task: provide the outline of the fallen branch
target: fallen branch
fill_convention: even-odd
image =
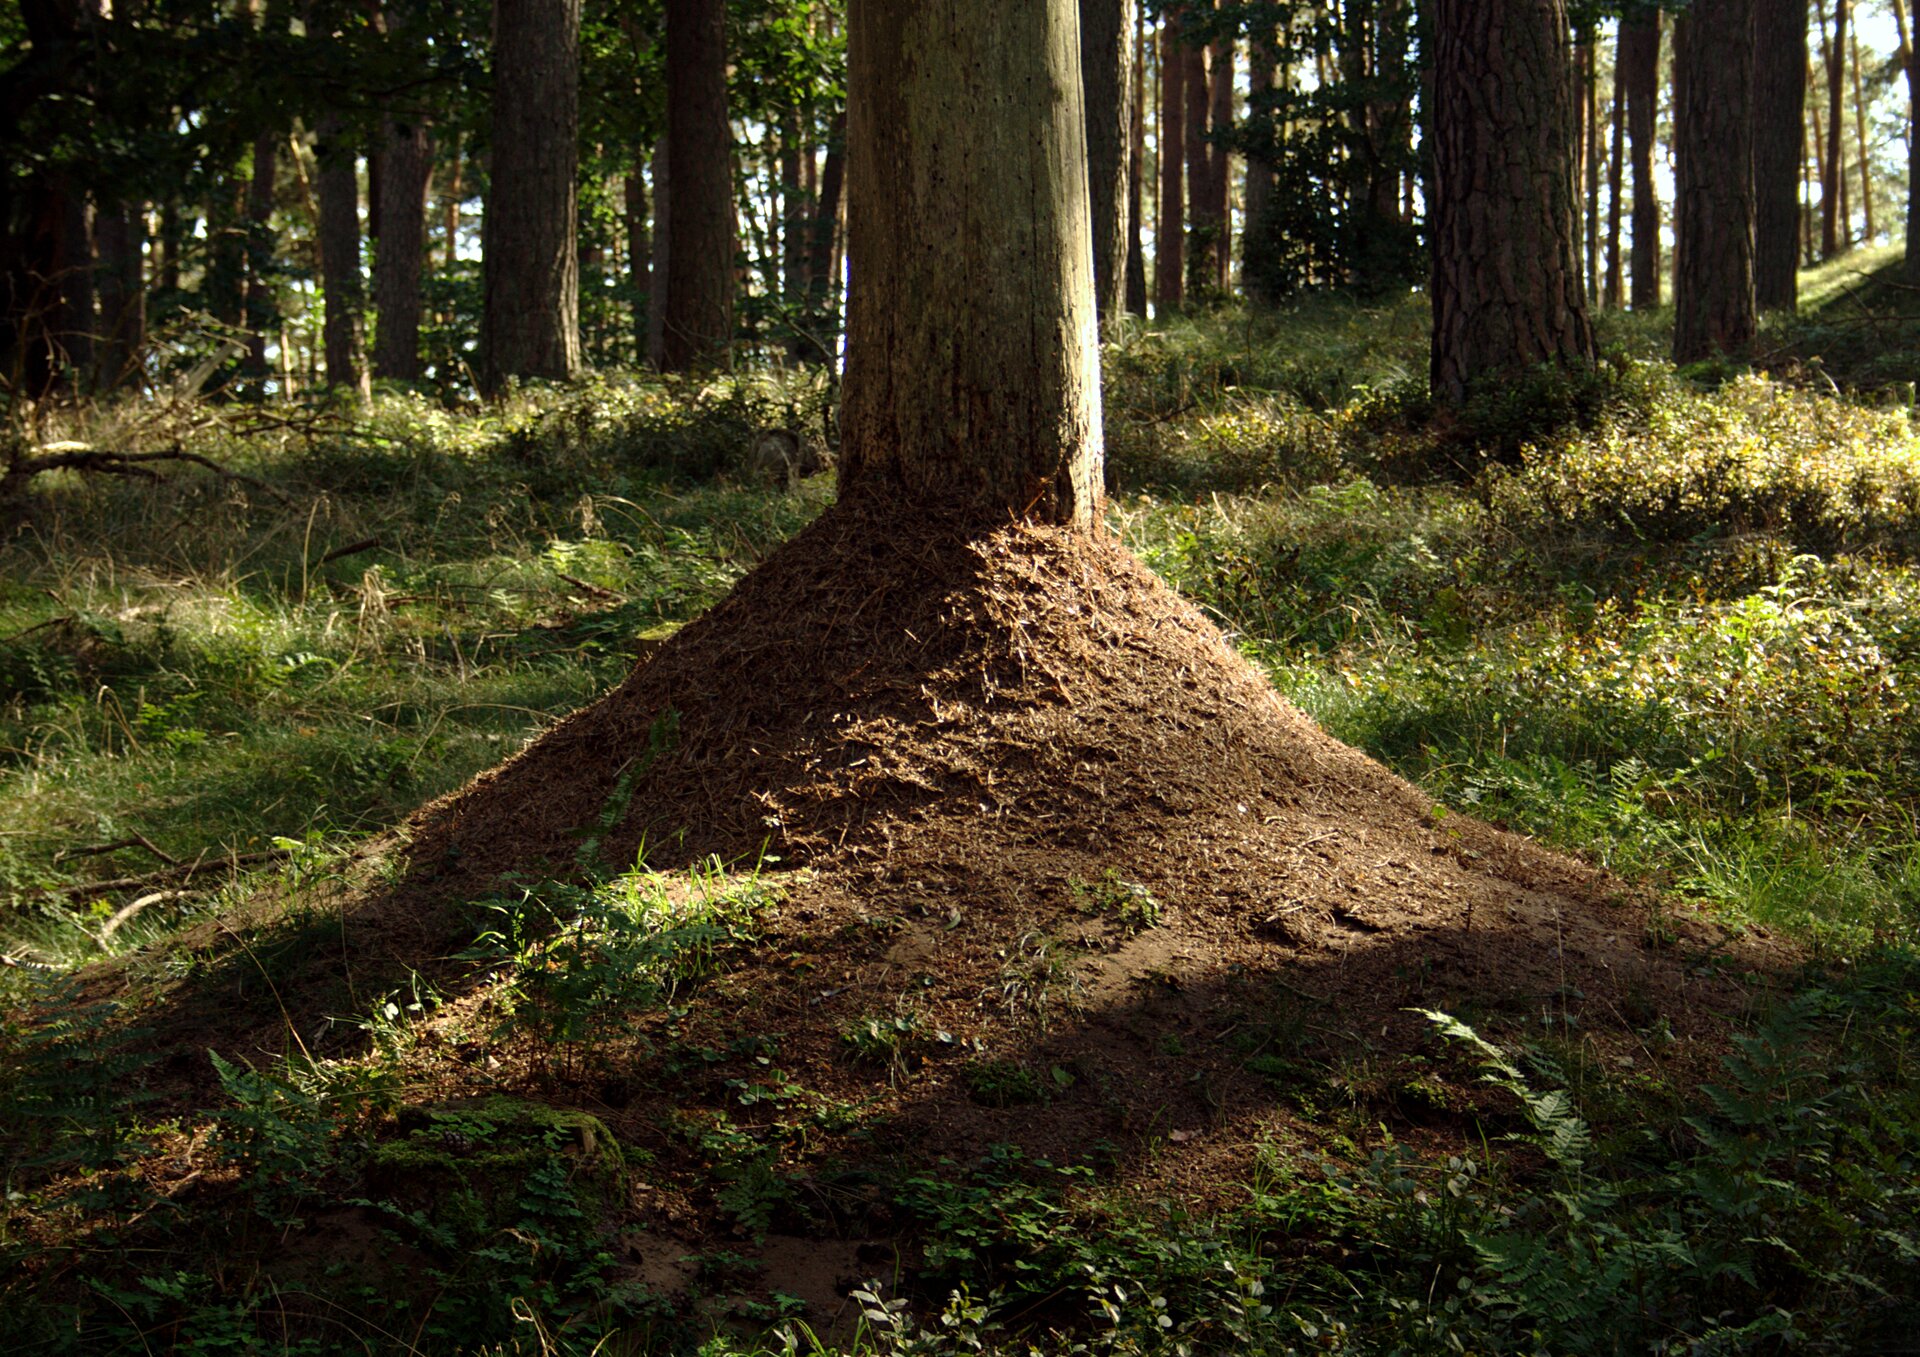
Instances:
[[[291,856],[292,849],[272,849],[211,859],[199,859],[143,875],[91,882],[60,888],[52,893],[68,898],[177,884],[210,872],[262,865]]]
[[[318,565],[324,565],[334,561],[384,546],[383,538],[371,537],[337,548],[324,554],[319,560]]]
[[[182,866],[181,861],[159,848],[144,835],[134,832],[129,836],[109,843],[62,850],[54,855],[55,864],[71,858],[98,856],[128,848],[139,847],[169,866],[175,867]]]
[[[561,580],[593,597],[618,602],[625,602],[624,596],[614,591],[598,586],[564,573],[556,572]]]
[[[156,481],[162,479],[150,466],[160,462],[186,462],[205,468],[226,479],[245,484],[288,506],[293,503],[286,495],[262,480],[227,468],[209,458],[177,447],[153,452],[120,452],[94,449],[80,444],[52,444],[35,456],[16,455],[0,475],[0,504],[16,496],[32,478],[47,472],[65,469]]]

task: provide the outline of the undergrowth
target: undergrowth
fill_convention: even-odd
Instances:
[[[1920,941],[1920,766],[1910,703],[1920,676],[1920,450],[1900,388],[1909,358],[1840,275],[1810,277],[1808,313],[1763,337],[1770,376],[1662,367],[1657,316],[1607,320],[1608,364],[1591,380],[1544,373],[1455,416],[1427,404],[1420,306],[1329,301],[1135,327],[1107,355],[1112,524],[1142,557],[1204,607],[1312,716],[1457,807],[1553,840],[1644,882],[1805,943],[1820,969],[1740,1038],[1715,1082],[1673,1089],[1644,1069],[1572,1070],[1564,1046],[1493,1044],[1456,1015],[1431,1021],[1488,1083],[1480,1152],[1424,1158],[1371,1131],[1320,1156],[1272,1144],[1230,1208],[1206,1215],[1114,1190],[1102,1155],[1050,1165],[1003,1153],[937,1174],[862,1180],[863,1224],[884,1216],[901,1252],[854,1293],[861,1318],[835,1329],[776,1296],[727,1312],[633,1284],[605,1222],[647,1157],[588,1116],[517,1098],[435,1102],[421,1069],[517,1050],[549,1094],[618,1085],[618,1054],[667,1030],[756,933],[771,896],[759,878],[610,876],[591,859],[472,905],[466,963],[488,978],[477,998],[402,988],[354,1019],[359,1052],[206,1061],[211,1109],[151,1106],[139,1017],[92,1004],[65,971],[219,918],[266,883],[296,899],[337,848],[394,825],[607,687],[829,502],[831,484],[756,485],[746,471],[753,434],[774,425],[828,437],[831,392],[818,381],[749,379],[698,389],[615,377],[467,412],[386,396],[368,408],[81,410],[40,434],[129,447],[180,440],[258,484],[183,469],[158,485],[46,479],[0,549],[0,934],[7,1004],[0,1022],[0,1249],[20,1343],[47,1351],[744,1352],[1682,1352],[1886,1350],[1916,1329],[1915,943]],[[662,1108],[674,1148],[708,1165],[704,1196],[741,1239],[760,1239],[828,1191],[781,1168],[784,1148],[859,1120],[779,1068],[772,1038],[746,1052],[668,1051],[689,1081],[738,1056],[761,1073],[727,1084],[728,1110]],[[845,1061],[905,1080],[944,1045],[908,997],[841,1032]],[[969,1096],[989,1109],[1046,1103],[1071,1071],[984,1058],[965,1064]],[[1160,924],[1152,894],[1112,874],[1073,885],[1081,911],[1125,936]],[[1070,1008],[1039,940],[1007,962],[1004,999],[1044,1016]],[[751,1268],[715,1254],[694,1275],[724,1279]],[[162,1169],[204,1162],[187,1189]]]

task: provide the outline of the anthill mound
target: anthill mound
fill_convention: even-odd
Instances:
[[[674,1038],[725,1052],[746,1032],[777,1039],[780,1064],[826,1095],[869,1100],[889,1129],[878,1142],[914,1156],[967,1155],[1001,1140],[1049,1153],[1179,1129],[1199,1180],[1211,1175],[1205,1144],[1233,1156],[1285,1101],[1286,1057],[1359,1052],[1384,1085],[1350,1090],[1402,1123],[1445,1121],[1447,1098],[1408,1101],[1399,1062],[1435,1046],[1415,1007],[1459,1011],[1494,1028],[1551,1021],[1602,1041],[1611,1059],[1683,1060],[1712,1051],[1728,1017],[1749,1002],[1743,978],[1786,965],[1790,950],[1754,934],[1738,937],[1528,840],[1453,813],[1306,720],[1199,614],[1108,536],[839,510],[828,513],[641,665],[619,689],[420,817],[413,829],[414,888],[470,899],[502,874],[559,871],[574,859],[589,826],[608,865],[770,860],[800,872],[764,936],[673,1029]],[[622,1134],[651,1140],[648,1089],[698,1102],[700,1081],[659,1073],[648,1042],[605,1085]],[[1047,1074],[1044,1099],[982,1097],[981,1062]],[[849,1063],[847,1033],[879,1015],[904,1059]],[[742,1073],[721,1062],[706,1074],[719,1100]]]

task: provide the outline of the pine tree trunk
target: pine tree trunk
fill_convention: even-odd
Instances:
[[[664,361],[666,290],[672,264],[671,256],[672,234],[668,223],[672,191],[669,139],[663,135],[656,141],[652,159],[653,217],[654,225],[648,283],[648,324],[645,353],[649,365],[660,369]]]
[[[447,156],[449,164],[447,189],[443,199],[444,219],[443,223],[444,267],[451,272],[459,262],[458,244],[463,202],[463,145],[457,131],[449,139]]]
[[[1797,279],[1801,222],[1800,181],[1804,140],[1808,18],[1808,0],[1754,0],[1753,166],[1755,211],[1754,287],[1759,308],[1792,310],[1797,305]]]
[[[847,153],[847,116],[844,111],[837,113],[830,126],[828,143],[820,178],[819,195],[812,226],[809,265],[808,321],[809,331],[807,355],[811,360],[826,365],[831,359],[830,337],[835,329],[834,300],[837,294],[836,248],[845,192]]]
[[[1915,112],[1920,106],[1920,70],[1905,0],[1892,0],[1899,36],[1899,59],[1906,81],[1909,99],[1909,117],[1907,133],[1909,156],[1909,172],[1903,276],[1909,286],[1920,281],[1920,180],[1920,127],[1916,127]]]
[[[375,249],[374,282],[377,322],[374,363],[376,377],[416,383],[422,376],[419,342],[423,300],[422,277],[426,251],[426,218],[433,157],[427,127],[416,119],[389,118],[385,125],[386,140],[373,190],[380,207],[383,230]]]
[[[1432,241],[1434,253],[1432,387],[1437,398],[1459,404],[1486,386],[1550,361],[1574,368],[1591,367],[1596,347],[1582,292],[1575,207],[1573,105],[1565,8],[1560,0],[1434,0]]]
[[[1128,183],[1130,134],[1133,121],[1132,98],[1135,0],[1079,0],[1081,63],[1085,85],[1086,135],[1094,240],[1094,269],[1097,309],[1104,325],[1116,322],[1125,312],[1129,198]]]
[[[805,275],[807,228],[811,218],[812,205],[806,195],[802,175],[803,143],[799,114],[790,111],[783,124],[780,161],[780,195],[783,256],[779,294],[788,305],[796,304],[805,294]]]
[[[1601,180],[1600,129],[1596,51],[1597,39],[1590,29],[1583,62],[1580,68],[1584,114],[1585,227],[1587,274],[1587,296],[1590,301],[1600,297],[1601,256],[1600,184]]]
[[[1230,38],[1212,44],[1209,54],[1209,132],[1206,218],[1213,231],[1211,287],[1222,297],[1229,291],[1231,276],[1231,160],[1228,145],[1219,140],[1233,125],[1236,46]]]
[[[1270,161],[1248,156],[1246,163],[1245,211],[1242,248],[1244,254],[1244,239],[1265,216],[1274,186],[1274,175]],[[1256,35],[1249,38],[1249,111],[1256,110],[1275,88],[1276,60],[1270,36]]]
[[[669,0],[666,7],[669,153],[672,183],[666,212],[672,262],[667,278],[661,366],[670,372],[726,363],[732,340],[735,269],[735,226],[731,133],[727,102],[726,0]]]
[[[1610,147],[1608,157],[1608,210],[1605,237],[1605,282],[1602,304],[1606,310],[1618,311],[1624,306],[1624,279],[1621,239],[1624,155],[1625,89],[1618,39],[1616,39],[1614,79],[1610,112]]]
[[[648,341],[648,314],[651,308],[648,277],[652,251],[648,212],[648,194],[641,160],[637,155],[626,171],[623,189],[623,202],[627,269],[630,288],[635,298],[631,318],[636,355],[644,362]]]
[[[854,259],[839,480],[843,498],[959,507],[1002,521],[1009,513],[1093,530],[1100,521],[1102,483],[1097,322],[1091,275],[1092,248],[1075,0],[849,0],[850,251]]]
[[[1143,243],[1145,156],[1145,115],[1147,47],[1144,11],[1135,0],[1132,4],[1135,16],[1134,22],[1128,165],[1128,210],[1125,303],[1128,314],[1145,319],[1148,309],[1147,279]]]
[[[1155,265],[1155,297],[1158,313],[1163,315],[1184,305],[1185,272],[1184,255],[1183,169],[1185,157],[1185,79],[1187,68],[1176,13],[1164,12],[1161,22],[1160,61],[1161,87],[1158,127],[1159,186]]]
[[[482,382],[488,395],[496,394],[510,377],[571,380],[581,368],[576,186],[578,125],[580,0],[494,0],[494,85],[491,111],[492,145],[483,230],[484,303],[481,340]]]
[[[1822,184],[1822,252],[1824,258],[1833,259],[1847,248],[1847,224],[1844,200],[1844,58],[1849,0],[1835,0],[1832,36],[1828,34],[1824,0],[1820,0],[1819,13],[1828,97],[1825,120],[1825,155]]]
[[[1661,213],[1654,171],[1654,158],[1659,97],[1660,21],[1658,10],[1622,23],[1620,57],[1626,89],[1628,133],[1632,166],[1632,241],[1630,263],[1630,302],[1634,310],[1659,308],[1661,300]]]
[[[318,249],[324,301],[323,341],[325,376],[328,386],[366,392],[368,376],[364,352],[365,287],[360,256],[360,228],[357,160],[352,147],[344,143],[345,125],[339,113],[327,113],[320,120],[316,142],[318,214]]]
[[[1871,245],[1877,235],[1873,208],[1869,142],[1866,119],[1866,104],[1862,89],[1861,68],[1858,44],[1858,30],[1856,25],[1850,40],[1852,89],[1854,101],[1854,114],[1861,186],[1863,218],[1863,241]]]
[[[1200,302],[1211,289],[1215,270],[1214,253],[1217,243],[1217,226],[1211,211],[1214,195],[1212,184],[1213,161],[1209,141],[1212,90],[1209,73],[1210,50],[1196,39],[1180,49],[1184,98],[1184,156],[1187,184],[1186,292]]]
[[[145,224],[142,212],[135,206],[125,206],[97,213],[95,221],[100,339],[95,347],[95,388],[104,392],[116,389],[135,375],[145,341],[145,298],[142,264]]]
[[[258,382],[268,377],[266,346],[268,332],[277,328],[278,318],[273,296],[273,274],[276,239],[272,228],[279,140],[275,132],[261,132],[254,140],[247,208],[247,245],[244,323],[249,336],[245,371]]]
[[[1687,65],[1684,102],[1678,110],[1676,169],[1676,270],[1674,362],[1683,364],[1742,351],[1755,334],[1753,145],[1751,113],[1753,96],[1753,0],[1696,0],[1686,19],[1689,40],[1679,48]]]

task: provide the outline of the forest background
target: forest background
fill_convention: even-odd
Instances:
[[[7,1290],[47,1350],[332,1349],[341,1306],[358,1341],[400,1350],[778,1350],[783,1343],[920,1352],[1052,1331],[1114,1351],[1891,1348],[1914,1324],[1913,940],[1920,921],[1920,783],[1911,716],[1920,454],[1910,422],[1920,350],[1909,259],[1911,20],[1903,4],[1754,3],[1749,44],[1682,8],[1575,6],[1565,15],[1566,251],[1597,335],[1585,363],[1510,363],[1461,393],[1433,380],[1431,96],[1438,3],[1083,4],[1112,526],[1318,721],[1454,808],[1576,851],[1671,904],[1636,943],[1717,977],[1730,963],[1684,925],[1696,917],[1794,949],[1794,984],[1755,984],[1723,1069],[1683,1066],[1658,1002],[1625,1003],[1632,1053],[1595,1043],[1570,995],[1467,1016],[1500,1047],[1370,1041],[1311,995],[1269,996],[1209,1044],[1315,1136],[1249,1140],[1228,1201],[1119,1191],[1104,1160],[1048,1165],[1000,1150],[932,1178],[826,1179],[801,1159],[877,1114],[836,1079],[907,1089],[949,1057],[980,1108],[1069,1107],[1094,1076],[1033,1052],[954,1053],[906,998],[833,1028],[846,1069],[818,1079],[778,1050],[668,1045],[678,1079],[720,1091],[664,1113],[658,1173],[705,1223],[670,1266],[610,1251],[592,1148],[620,1101],[593,1054],[618,1010],[658,1009],[753,954],[768,881],[747,862],[712,869],[695,963],[663,980],[601,896],[548,901],[570,953],[500,924],[483,935],[514,1111],[452,1113],[430,1099],[458,1005],[424,972],[250,1067],[227,1062],[199,1106],[142,1101],[155,1053],[85,986],[103,961],[178,981],[244,954],[264,982],[235,1005],[264,1008],[328,922],[325,883],[361,845],[608,689],[830,501],[845,287],[845,15],[836,3],[47,4],[0,14],[6,440],[0,447],[0,893],[4,898]],[[1754,140],[1752,291],[1693,347],[1675,310],[1687,45],[1754,82],[1725,96]],[[520,1154],[586,1139],[563,1185],[524,1173],[469,1199],[398,1155],[430,1133]],[[352,1195],[373,1250],[431,1279],[415,1290],[285,1260],[285,1242]],[[994,1002],[1040,1029],[1081,1013],[1070,947],[1044,936],[1004,959]],[[1132,932],[1161,927],[1153,891],[1116,870],[1084,899]],[[825,1232],[841,1275],[815,1286],[780,1248]],[[1198,1130],[1142,1132],[1171,1181]],[[1166,1029],[1156,1059],[1197,1060],[1199,1037]],[[229,929],[265,893],[287,916]],[[525,1107],[593,1108],[588,1131]]]

